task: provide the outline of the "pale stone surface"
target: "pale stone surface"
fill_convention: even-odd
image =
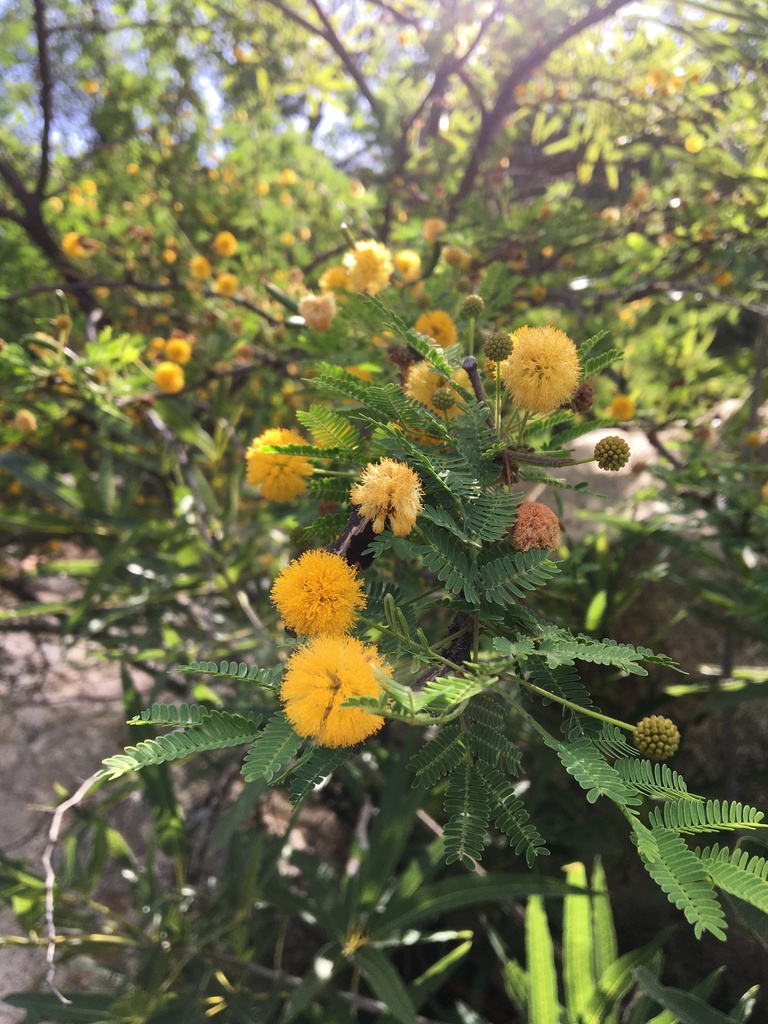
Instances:
[[[118,665],[105,663],[85,642],[68,646],[46,634],[43,640],[29,630],[0,634],[0,699],[3,711],[0,721],[0,848],[10,858],[23,858],[36,870],[45,845],[57,785],[71,792],[97,769],[102,759],[118,751],[126,742]],[[3,948],[0,952],[0,1024],[17,1024],[25,1014],[3,1002],[4,994],[32,988],[45,973],[45,950],[22,948]],[[0,913],[0,934],[20,934],[11,913]],[[148,680],[135,680],[140,686]]]

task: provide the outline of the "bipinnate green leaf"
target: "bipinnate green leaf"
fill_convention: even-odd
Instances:
[[[412,786],[422,785],[433,788],[440,779],[454,770],[466,756],[467,748],[460,725],[450,724],[445,726],[419,750],[409,760],[409,769],[417,775]]]
[[[277,712],[269,720],[259,736],[253,743],[246,755],[241,770],[247,783],[263,777],[269,783],[279,771],[292,760],[304,741],[299,737],[281,712]]]
[[[499,830],[507,836],[516,854],[524,853],[527,865],[531,869],[538,857],[550,855],[544,841],[536,827],[530,822],[530,815],[508,779],[497,769],[479,763],[478,767],[488,788],[491,802],[491,816]]]
[[[686,918],[693,926],[697,939],[704,931],[708,931],[724,941],[726,920],[703,862],[689,849],[680,835],[673,831],[657,828],[651,831],[634,818],[632,822],[634,840],[647,871],[673,904],[684,913]]]
[[[764,815],[762,811],[738,801],[716,800],[701,801],[667,802],[660,808],[654,808],[650,815],[651,824],[656,827],[661,827],[685,834],[722,831],[726,830],[767,828],[768,823],[763,822]]]
[[[545,552],[537,550],[525,551],[497,558],[478,567],[477,575],[481,591],[486,601],[490,603],[505,605],[512,605],[538,587],[546,584],[560,570],[556,564],[549,560]]]
[[[255,666],[249,666],[243,662],[229,661],[225,660],[219,663],[209,661],[195,662],[178,666],[177,671],[184,673],[197,673],[217,677],[251,681],[268,688],[273,689],[277,687],[282,673],[282,666],[273,666],[266,668]]]
[[[444,799],[444,807],[450,817],[444,828],[443,838],[447,864],[459,861],[465,865],[474,868],[474,863],[482,858],[490,816],[490,802],[482,777],[476,766],[462,764],[451,775]]]
[[[105,767],[98,776],[113,780],[128,772],[185,757],[190,754],[227,748],[250,742],[258,732],[261,718],[246,719],[226,712],[211,710],[197,723],[184,730],[144,740],[133,746],[126,747],[123,754],[105,759]]]
[[[687,785],[678,772],[663,763],[633,757],[617,760],[614,766],[623,780],[644,796],[668,800],[688,800],[696,802],[703,801],[703,797],[688,792]]]
[[[620,805],[637,805],[640,801],[629,786],[624,783],[616,770],[607,763],[590,739],[583,737],[571,742],[563,743],[547,740],[548,745],[553,746],[568,773],[574,776],[585,791],[587,801],[594,804],[600,796],[605,796]]]
[[[356,454],[362,443],[361,435],[347,419],[334,410],[325,405],[313,403],[308,411],[297,410],[296,416],[300,423],[310,431],[315,445],[328,448],[334,448],[345,455],[352,456]]]
[[[746,902],[768,914],[768,861],[763,857],[751,855],[746,850],[736,850],[732,852],[727,848],[715,844],[711,847],[695,849],[695,854],[701,861],[708,876],[718,888]]]
[[[302,760],[291,774],[290,785],[291,799],[292,803],[296,804],[350,757],[350,750],[345,748],[334,748],[316,747],[307,758]]]
[[[478,602],[479,596],[474,585],[476,573],[467,556],[453,536],[430,523],[425,522],[419,531],[423,542],[414,542],[412,546],[415,552],[422,557],[425,568],[435,573],[448,590],[455,594],[463,594],[469,602]]]

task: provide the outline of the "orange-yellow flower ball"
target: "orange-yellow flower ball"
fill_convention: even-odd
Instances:
[[[166,394],[174,394],[180,391],[184,387],[185,381],[184,371],[178,363],[170,361],[164,361],[157,366],[154,376],[154,382],[158,387],[162,391]]]

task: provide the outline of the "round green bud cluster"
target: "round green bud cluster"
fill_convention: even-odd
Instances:
[[[470,277],[466,275],[462,275],[457,278],[454,286],[457,291],[462,294],[470,292],[472,285]]]
[[[484,353],[486,357],[497,362],[503,361],[511,354],[512,348],[512,341],[510,336],[507,332],[499,331],[490,332],[485,338],[484,343]]]
[[[462,314],[467,317],[476,318],[481,315],[485,307],[485,303],[482,297],[476,294],[469,294],[463,301],[461,308]]]
[[[654,761],[660,761],[669,758],[677,751],[680,741],[680,733],[674,722],[667,718],[659,715],[653,715],[642,719],[635,728],[633,739],[634,745],[641,754]]]
[[[437,387],[432,396],[432,403],[438,410],[446,410],[451,408],[455,403],[455,395],[450,387],[441,385]]]
[[[596,444],[594,451],[594,457],[599,468],[608,471],[617,471],[628,463],[630,456],[630,448],[625,440],[617,436],[610,436],[603,439]]]
[[[426,292],[420,291],[415,293],[414,300],[417,308],[424,310],[430,309],[432,305],[432,301],[431,296]]]

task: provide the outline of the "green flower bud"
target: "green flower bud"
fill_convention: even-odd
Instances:
[[[628,463],[630,456],[629,446],[625,440],[617,436],[609,436],[597,443],[594,450],[594,457],[599,468],[608,471],[617,471]]]
[[[444,385],[436,387],[431,400],[435,408],[443,411],[451,408],[455,403],[455,395],[452,389]]]
[[[476,318],[481,315],[485,307],[485,303],[482,297],[476,294],[469,294],[463,301],[461,308],[462,314],[467,317]]]
[[[510,336],[507,332],[501,331],[495,331],[490,333],[485,337],[484,344],[484,353],[486,357],[497,362],[505,360],[510,354],[512,350],[512,341]]]
[[[678,748],[680,741],[680,733],[676,725],[668,718],[656,714],[642,719],[635,728],[633,740],[635,746],[641,754],[654,761],[664,760],[672,756]]]

